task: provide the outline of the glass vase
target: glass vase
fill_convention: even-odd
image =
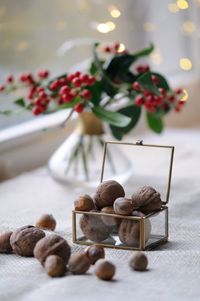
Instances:
[[[102,161],[104,142],[106,139],[101,121],[91,112],[84,112],[80,114],[77,126],[72,133],[56,151],[49,160],[48,164],[48,168],[52,177],[57,181],[63,184],[73,186],[86,186],[95,187],[100,183],[100,179],[102,166]],[[109,158],[109,165],[108,163],[104,172],[107,178],[116,180],[122,184],[126,182],[132,174],[132,165],[130,159],[122,152],[118,146],[116,146],[115,151],[111,153],[107,154]]]

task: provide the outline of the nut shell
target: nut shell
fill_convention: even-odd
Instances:
[[[56,255],[62,258],[65,264],[67,264],[68,261],[71,253],[71,249],[66,240],[60,236],[55,234],[50,234],[52,235],[49,235],[40,240],[36,245],[34,251],[34,255],[43,265],[46,259],[49,255]]]
[[[36,227],[43,229],[51,230],[54,231],[56,227],[56,221],[54,217],[52,216],[54,215],[49,214],[45,214],[43,215],[38,219],[36,223]]]
[[[132,200],[127,198],[119,197],[121,198],[117,198],[114,203],[114,210],[116,214],[123,215],[131,215],[132,211],[133,211],[134,207]]]
[[[8,231],[0,233],[0,253],[10,253],[12,252],[12,248],[10,244],[10,236],[11,236],[13,232],[11,231]]]
[[[81,253],[83,254],[75,254],[71,255],[71,256],[68,263],[68,268],[71,273],[76,274],[83,274],[87,272],[90,267],[90,261],[88,257],[85,253]]]
[[[163,203],[162,202],[160,197],[160,193],[157,192],[153,187],[149,186],[144,186],[140,188],[132,195],[132,200],[134,207],[139,207],[139,210],[143,212],[144,214],[148,214],[161,208]]]
[[[123,187],[118,182],[113,180],[108,180],[110,181],[105,181],[100,184],[97,188],[94,198],[94,202],[98,209],[99,208],[100,209],[104,207],[111,206],[112,206],[116,198],[123,197],[125,196],[125,193]]]
[[[106,260],[102,259],[101,259],[97,261],[95,265],[95,273],[96,275],[99,279],[108,281],[112,279],[115,274],[115,270],[116,270],[115,266],[110,262]]]
[[[81,195],[74,203],[74,209],[80,211],[89,211],[95,209],[94,203],[92,198],[89,195],[85,194],[86,195]]]
[[[106,226],[113,227],[119,224],[120,223],[120,219],[119,218],[115,218],[111,216],[101,216],[101,218],[103,222]],[[111,214],[115,214],[115,212],[113,208],[114,207],[104,207],[103,209],[102,207],[101,213]]]
[[[65,275],[66,271],[66,266],[62,258],[58,256],[55,255],[51,255],[47,257],[44,264],[44,267],[48,275],[52,277],[61,277]]]
[[[120,241],[126,245],[131,246],[137,246],[139,245],[140,235],[140,223],[137,221],[125,219],[121,222],[118,233]]]
[[[79,223],[80,223],[80,227],[83,233],[86,237],[88,239],[94,242],[99,242],[103,241],[109,237],[110,231],[109,227],[106,226],[103,222],[100,216],[94,215],[85,214],[81,216]]]
[[[94,264],[101,258],[104,258],[105,256],[105,252],[103,247],[99,245],[94,244],[94,245],[89,246],[85,251],[85,252],[89,259],[91,264],[93,265]]]
[[[41,230],[33,226],[29,225],[30,226],[25,226],[20,228],[13,232],[11,236],[10,237],[10,243],[14,253],[18,254],[18,255],[30,257],[33,256],[33,251],[38,241],[42,239],[45,235],[44,231]]]
[[[148,265],[148,261],[147,257],[144,253],[140,252],[136,252],[136,254],[135,254],[131,257],[129,261],[129,265],[132,269],[140,271],[142,271],[146,270],[146,269]]]

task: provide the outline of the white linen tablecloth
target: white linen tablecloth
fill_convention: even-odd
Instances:
[[[125,251],[106,249],[106,257],[110,259],[116,264],[117,270],[114,282],[106,282],[98,280],[93,273],[93,266],[86,275],[75,276],[71,275],[61,278],[53,279],[47,276],[38,261],[33,258],[25,258],[14,255],[8,255],[0,254],[0,301],[64,301],[68,300],[92,301],[153,300],[182,300],[200,300],[200,222],[199,218],[200,210],[200,130],[170,130],[161,136],[150,136],[144,137],[146,143],[170,144],[176,146],[172,188],[169,207],[170,211],[170,241],[158,249],[147,252],[149,260],[149,270],[145,272],[133,272],[128,266],[128,259],[131,255],[132,251]],[[58,222],[56,232],[66,238],[71,243],[71,212],[74,198],[87,191],[74,190],[56,184],[49,176],[45,168],[42,168],[0,184],[0,231],[16,228],[28,224],[33,224],[42,213],[52,213]],[[71,249],[75,252],[83,247],[73,245]]]

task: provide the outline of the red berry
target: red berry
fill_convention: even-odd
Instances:
[[[170,103],[174,103],[176,99],[175,96],[170,96],[169,99]]]
[[[6,78],[6,82],[10,84],[11,83],[13,83],[14,79],[15,78],[11,75]]]
[[[1,85],[0,86],[0,92],[3,92],[5,90],[5,86]]]
[[[152,77],[152,81],[156,86],[159,82],[159,80],[158,77],[156,75],[152,75],[151,79]]]
[[[38,94],[41,99],[45,99],[47,96],[47,95],[44,91],[40,91]]]
[[[143,68],[143,72],[148,72],[150,69],[149,65],[144,65]]]
[[[141,90],[140,89],[140,86],[138,82],[137,81],[132,84],[132,88],[137,91]]]
[[[36,93],[43,92],[44,92],[44,88],[42,87],[37,87],[36,91],[38,92]]]
[[[179,88],[175,90],[176,94],[179,95],[183,93],[183,90],[180,88]]]
[[[183,100],[179,100],[178,104],[181,106],[185,105],[186,103],[187,102]]]
[[[169,104],[165,103],[163,105],[163,109],[166,111],[168,111],[170,107]]]
[[[158,89],[160,93],[160,94],[165,95],[166,95],[166,92],[164,88],[160,88]]]
[[[77,88],[81,86],[82,83],[81,80],[77,77],[73,79],[72,82],[75,87],[77,87]]]
[[[90,76],[88,77],[88,81],[87,85],[90,86],[91,86],[96,82],[96,78],[92,76]]]
[[[67,79],[70,83],[76,76],[76,75],[72,73],[67,75]]]
[[[181,109],[178,105],[175,109],[176,112],[180,112],[181,110]]]
[[[43,106],[39,105],[35,107],[34,107],[32,111],[33,114],[36,115],[36,116],[41,114],[44,110]]]
[[[32,100],[34,98],[36,91],[36,87],[34,87],[30,88],[30,89],[27,96],[28,98],[28,99]]]
[[[152,94],[152,93],[146,90],[144,90],[143,93],[146,97],[149,96],[153,95]]]
[[[88,100],[91,99],[92,95],[90,91],[88,89],[84,89],[81,93],[81,95],[83,98]]]
[[[143,96],[142,95],[138,95],[135,99],[135,104],[136,106],[140,106],[144,104],[145,102],[145,100]]]
[[[104,52],[108,52],[107,53],[111,52],[111,48],[109,46],[105,46],[107,47],[104,47]]]
[[[80,77],[81,73],[82,72],[78,71],[74,73],[75,77]]]
[[[146,102],[152,104],[154,100],[154,96],[152,95],[148,95],[146,98]]]
[[[69,86],[65,85],[66,86],[62,86],[59,92],[60,95],[68,93],[70,90]]]
[[[61,98],[60,97],[57,101],[58,105],[60,105],[64,104],[64,100]]]
[[[50,88],[51,90],[55,90],[59,88],[59,82],[60,81],[56,80],[54,81],[50,84]]]
[[[75,89],[71,89],[70,94],[74,97],[76,97],[78,95],[78,91]]]
[[[83,112],[84,108],[84,105],[80,103],[78,105],[77,103],[74,107],[74,108],[77,113],[79,113]]]
[[[41,98],[38,97],[34,99],[34,105],[38,106],[42,105],[42,101]]]
[[[158,106],[162,104],[163,102],[163,97],[162,97],[155,95],[154,98],[155,104]]]
[[[42,70],[38,72],[38,76],[42,79],[44,79],[48,77],[49,76],[49,72],[46,70]]]
[[[88,84],[89,76],[87,74],[84,74],[80,75],[79,79],[81,80],[82,84]]]
[[[23,82],[25,82],[27,79],[27,75],[28,74],[24,73],[20,75],[19,80]]]
[[[61,87],[64,85],[66,85],[67,81],[65,80],[67,79],[61,78],[59,79],[58,80],[58,86]]]
[[[115,43],[114,46],[114,50],[118,51],[119,47],[120,47],[120,43]]]
[[[71,102],[74,98],[74,96],[69,92],[70,93],[63,94],[62,97],[63,101],[67,103]]]

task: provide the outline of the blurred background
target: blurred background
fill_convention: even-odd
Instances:
[[[131,51],[135,51],[147,46],[152,41],[156,47],[148,62],[153,70],[162,72],[168,76],[170,82],[173,87],[182,86],[186,91],[188,102],[184,110],[180,114],[172,113],[166,118],[167,127],[198,127],[200,123],[200,79],[200,1],[172,0],[88,0],[20,0],[16,1],[8,0],[0,0],[0,81],[4,80],[9,74],[18,74],[22,71],[37,71],[41,69],[50,69],[53,76],[71,69],[76,69],[81,62],[86,62],[91,56],[91,44],[95,41],[119,41]],[[6,159],[0,162],[0,170],[2,170],[3,178],[9,174],[16,174],[25,167],[29,169],[43,163],[55,148],[64,138],[66,134],[63,130],[51,132],[50,134],[38,133],[41,128],[57,125],[59,117],[40,117],[36,120],[29,112],[13,117],[6,117],[0,116],[0,152],[6,157],[10,151],[9,161],[5,164]],[[31,152],[33,152],[33,144],[40,152],[40,156],[27,165],[27,161],[23,156],[22,148],[24,142]],[[10,98],[0,96],[0,110],[8,109],[13,106],[9,103]],[[142,122],[135,132],[146,129]],[[23,160],[16,163],[13,158],[21,156]],[[48,150],[37,148],[44,144],[48,146]],[[34,148],[34,159],[37,153]],[[14,164],[16,169],[10,168]],[[82,46],[76,48],[77,44]]]

